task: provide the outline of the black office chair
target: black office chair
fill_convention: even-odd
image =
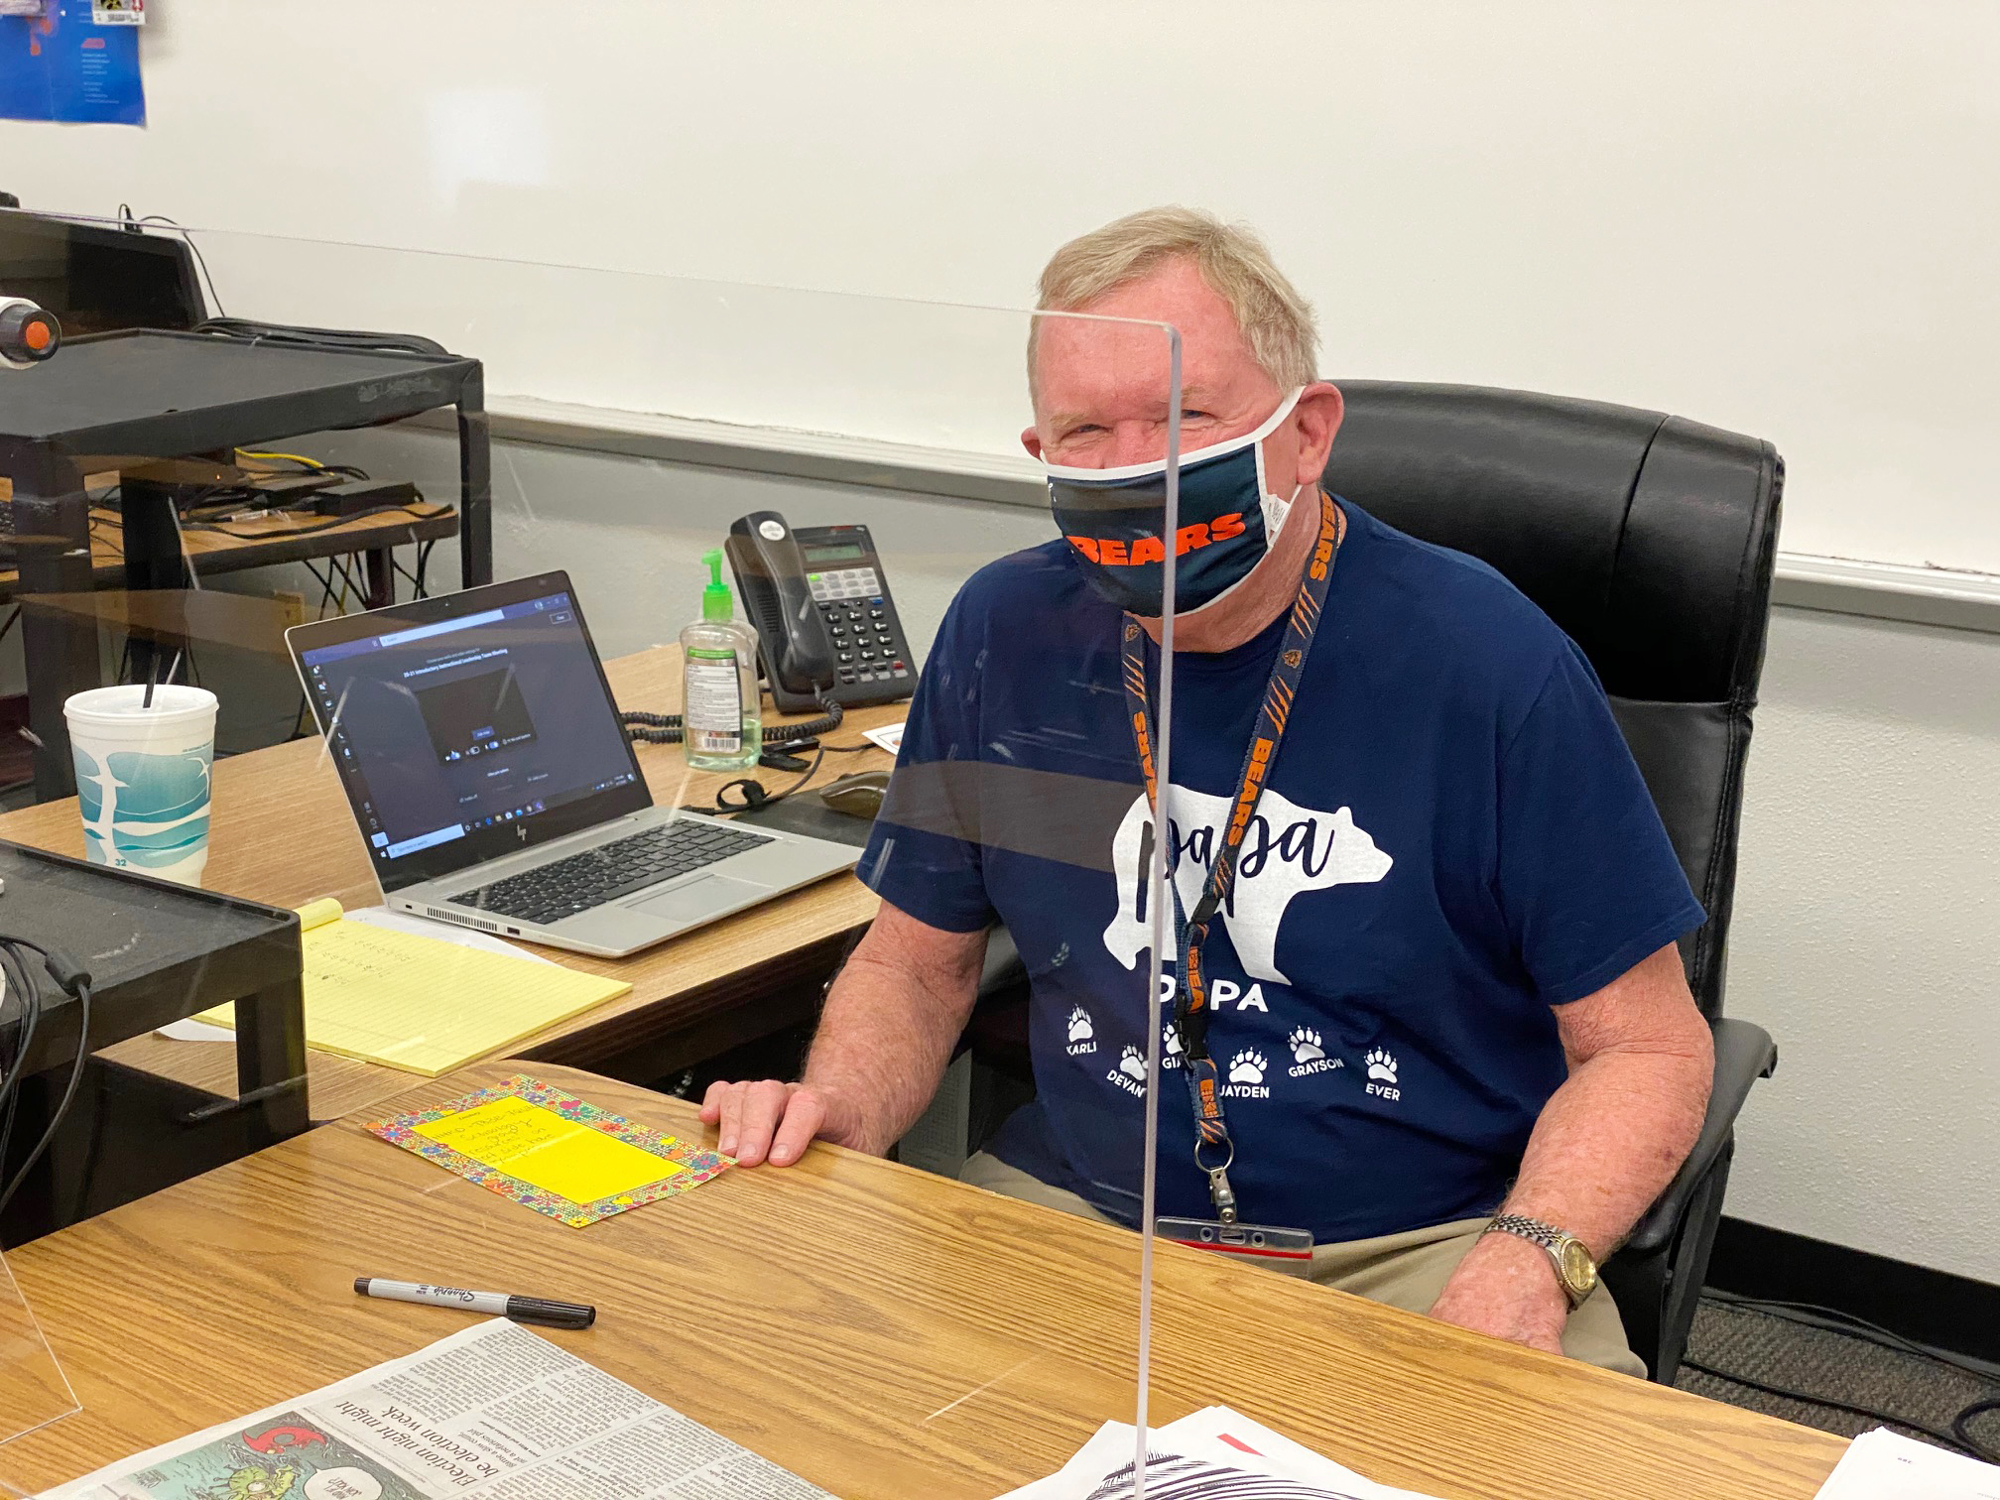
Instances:
[[[1472,387],[1359,381],[1342,385],[1349,411],[1326,472],[1326,487],[1412,535],[1480,557],[1504,574],[1578,643],[1595,667],[1708,921],[1680,943],[1689,984],[1715,1035],[1715,1088],[1700,1139],[1681,1171],[1604,1270],[1632,1344],[1655,1380],[1671,1384],[1679,1367],[1715,1236],[1733,1151],[1733,1123],[1754,1081],[1774,1071],[1776,1051],[1765,1030],[1721,1015],[1744,768],[1766,636],[1784,470],[1772,444],[1662,414],[1591,402]]]
[[[1691,990],[1714,1031],[1715,1089],[1699,1141],[1678,1175],[1603,1269],[1634,1348],[1656,1381],[1670,1384],[1678,1371],[1717,1230],[1733,1149],[1733,1125],[1754,1081],[1776,1068],[1775,1046],[1762,1028],[1721,1016],[1726,940],[1732,906],[1743,773],[1766,635],[1784,467],[1771,444],[1658,413],[1543,395],[1460,386],[1342,381],[1348,413],[1325,475],[1326,487],[1409,534],[1485,559],[1536,602],[1588,655],[1611,697],[1612,706],[1709,921],[1680,944]],[[1028,1072],[1024,983],[995,961],[968,1036],[976,1055],[1018,1078]]]

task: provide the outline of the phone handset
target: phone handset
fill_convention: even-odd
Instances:
[[[812,709],[834,688],[837,675],[835,650],[810,588],[804,556],[784,516],[771,510],[746,514],[732,523],[725,547],[748,618],[758,633],[760,658],[777,708],[790,713]]]

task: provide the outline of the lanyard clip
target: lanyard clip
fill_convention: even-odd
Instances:
[[[1237,1220],[1236,1199],[1228,1179],[1226,1166],[1219,1166],[1209,1170],[1209,1193],[1217,1219],[1224,1224],[1234,1224]]]

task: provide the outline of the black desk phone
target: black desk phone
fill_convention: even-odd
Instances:
[[[792,528],[780,513],[768,511],[749,514],[732,523],[725,547],[748,620],[758,633],[760,662],[778,709],[792,713],[814,709],[823,695],[849,708],[907,698],[915,688],[916,670],[868,527],[856,524]]]

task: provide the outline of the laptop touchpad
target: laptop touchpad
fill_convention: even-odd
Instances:
[[[631,903],[629,909],[671,921],[693,920],[754,901],[768,892],[769,886],[717,874],[691,882],[685,886]]]

